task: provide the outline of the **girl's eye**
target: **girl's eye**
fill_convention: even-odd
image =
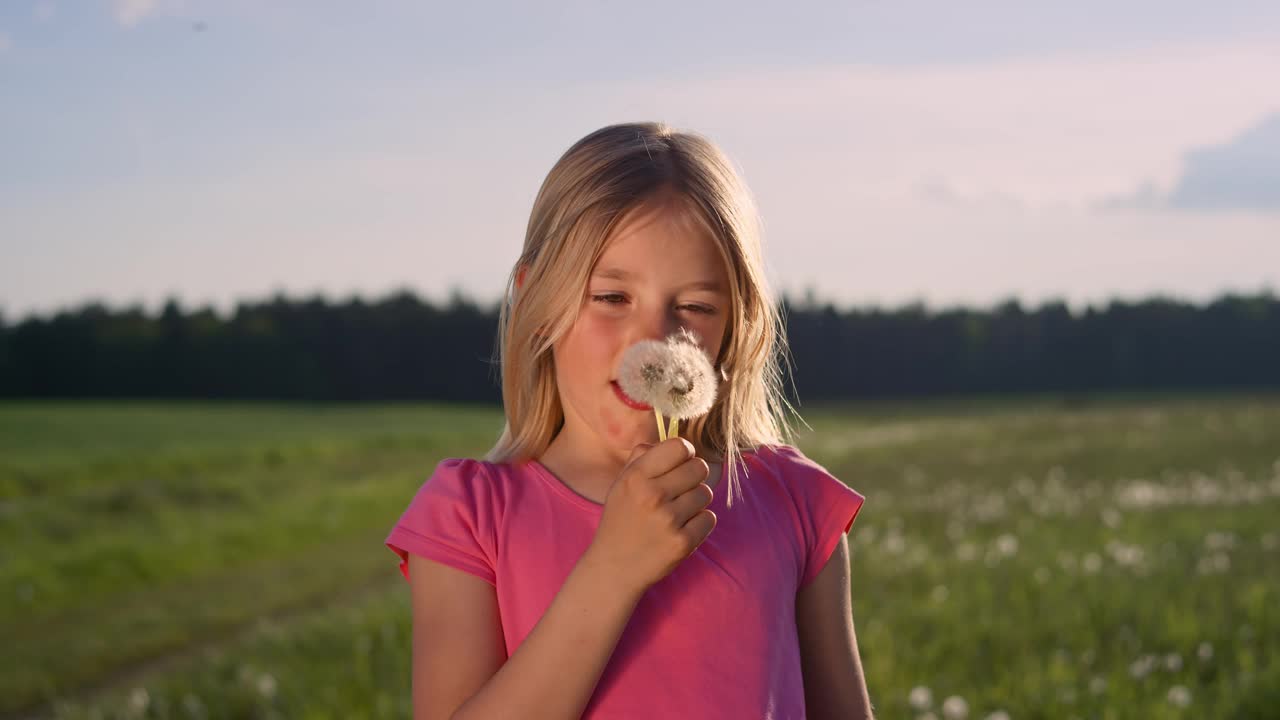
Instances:
[[[609,305],[617,305],[626,300],[623,295],[615,293],[610,293],[592,296],[593,301]],[[687,304],[680,307],[686,308],[694,312],[704,314],[713,314],[715,309],[705,306],[691,304]]]

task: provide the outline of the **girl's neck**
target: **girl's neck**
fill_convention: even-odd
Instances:
[[[572,446],[571,439],[560,433],[552,442],[545,452],[538,459],[539,463],[550,471],[574,492],[602,505],[610,489],[625,467],[627,456],[617,457],[595,453],[577,451]],[[694,443],[696,456],[704,459],[710,465],[706,482],[714,491],[721,474],[722,458],[713,453],[707,455],[695,440],[689,439]]]

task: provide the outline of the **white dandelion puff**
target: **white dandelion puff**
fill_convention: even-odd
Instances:
[[[1206,641],[1199,644],[1197,651],[1197,655],[1202,662],[1207,662],[1211,660],[1214,653],[1212,644]]]
[[[685,327],[663,341],[644,340],[635,344],[624,353],[618,375],[618,385],[626,395],[636,401],[650,405],[654,409],[659,426],[659,437],[677,436],[679,420],[687,420],[704,415],[712,409],[717,395],[717,376],[710,359],[700,345],[697,334]],[[671,417],[670,429],[664,431],[662,416]]]
[[[1184,685],[1174,685],[1168,690],[1167,697],[1168,702],[1178,707],[1186,707],[1191,703],[1192,697],[1191,693]]]
[[[270,698],[275,696],[277,689],[277,684],[275,678],[269,674],[263,674],[258,679],[257,684],[257,688],[259,692],[263,697]]]
[[[1154,669],[1156,662],[1155,656],[1147,654],[1140,657],[1131,663],[1129,667],[1130,673],[1132,677],[1139,680],[1146,676]]]
[[[1103,564],[1101,558],[1098,554],[1090,552],[1086,555],[1083,562],[1083,567],[1086,573],[1091,574],[1098,572]]]
[[[150,704],[150,697],[148,691],[144,688],[136,687],[131,690],[128,700],[128,707],[131,713],[137,715],[144,714]]]
[[[969,708],[967,703],[961,696],[949,696],[944,701],[942,705],[943,716],[949,720],[962,720],[967,717]]]
[[[909,693],[908,699],[910,706],[918,711],[927,710],[932,704],[932,694],[930,688],[923,686],[915,686]]]
[[[999,553],[1004,556],[1011,556],[1016,554],[1018,550],[1018,541],[1015,535],[1006,533],[999,536],[996,541],[996,548]]]
[[[1005,710],[996,710],[986,716],[985,720],[1010,720],[1010,716]]]

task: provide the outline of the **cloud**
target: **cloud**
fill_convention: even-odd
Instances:
[[[1102,204],[1105,209],[1145,209],[1166,208],[1202,211],[1219,210],[1234,210],[1280,212],[1280,112],[1274,112],[1225,143],[1193,149],[1185,154],[1182,173],[1170,187],[1162,190],[1155,182],[1148,180],[1132,193],[1107,200]]]
[[[1248,79],[1280,76],[1280,52],[1274,44],[1246,42],[1192,44],[1042,58],[901,67],[853,64],[806,67],[756,67],[688,73],[683,77],[574,87],[566,102],[595,116],[660,118],[682,126],[705,130],[742,161],[754,183],[792,185],[796,177],[808,177],[832,190],[821,202],[860,198],[889,201],[922,196],[934,202],[1009,199],[1030,209],[1064,206],[1092,210],[1101,200],[1130,193],[1147,178],[1168,189],[1180,175],[1182,152],[1233,134],[1280,105],[1280,90]],[[755,177],[751,168],[768,166],[774,175]]]
[[[132,27],[158,9],[158,0],[114,0],[114,13],[118,23],[126,27]]]
[[[1228,143],[1192,151],[1186,157],[1187,170],[1169,196],[1169,204],[1174,207],[1193,209],[1238,209],[1280,211],[1280,112],[1276,112]]]

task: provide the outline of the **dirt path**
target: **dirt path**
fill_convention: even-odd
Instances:
[[[405,583],[398,570],[392,576],[381,570],[375,575],[355,584],[358,589],[343,593],[303,598],[301,602],[263,614],[230,630],[221,631],[219,639],[193,645],[142,661],[121,666],[92,684],[58,697],[57,701],[87,705],[102,699],[106,694],[132,687],[143,686],[151,679],[174,672],[197,661],[210,652],[231,647],[251,639],[260,631],[259,625],[264,621],[283,624],[336,606],[353,605],[391,591]],[[53,702],[43,702],[38,705],[0,716],[0,720],[49,720],[54,716]]]

